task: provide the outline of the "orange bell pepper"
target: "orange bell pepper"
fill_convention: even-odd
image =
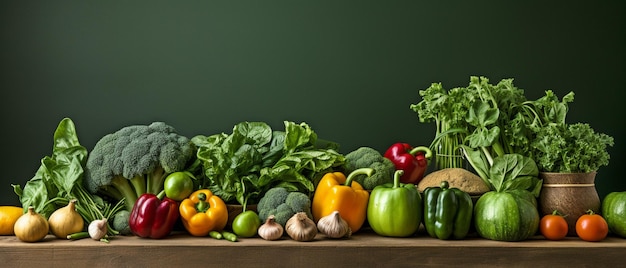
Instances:
[[[205,236],[214,230],[222,230],[226,225],[228,218],[228,211],[225,203],[219,196],[215,195],[208,189],[202,189],[194,192],[187,198],[182,201],[180,205],[179,210],[184,227],[192,236]]]
[[[335,211],[339,211],[339,215],[346,221],[351,229],[352,233],[357,232],[362,226],[365,221],[368,202],[369,200],[369,193],[357,182],[352,180],[355,176],[364,174],[370,177],[374,171],[372,168],[361,168],[350,173],[347,177],[341,172],[334,172],[325,174],[320,181],[314,194],[312,205],[312,214],[316,222],[323,217],[329,215]]]

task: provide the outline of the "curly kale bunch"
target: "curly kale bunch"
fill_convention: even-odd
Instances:
[[[607,146],[613,146],[614,142],[613,138],[603,133],[597,133],[591,128],[589,124],[581,123],[576,123],[571,125],[559,124],[551,124],[544,127],[537,133],[537,137],[532,143],[533,152],[535,160],[540,171],[545,172],[565,172],[572,173],[597,171],[599,167],[608,165],[610,156],[607,150]]]

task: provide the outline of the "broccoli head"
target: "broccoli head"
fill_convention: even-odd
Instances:
[[[369,178],[365,175],[359,175],[354,177],[354,181],[360,182],[364,189],[371,190],[376,186],[379,185],[393,182],[393,176],[396,168],[392,161],[386,158],[378,151],[370,147],[361,147],[345,155],[345,169],[346,175],[359,168],[370,168],[374,169],[374,173]]]
[[[176,133],[174,128],[162,122],[155,122],[149,125],[134,125],[125,127],[113,133],[105,135],[98,141],[88,157],[85,169],[84,185],[92,193],[102,193],[117,199],[125,198],[126,208],[130,211],[136,200],[142,193],[149,193],[158,194],[163,188],[163,183],[167,175],[174,172],[184,170],[188,163],[195,154],[195,148],[189,139]]]
[[[289,192],[286,188],[280,187],[275,187],[268,190],[265,194],[259,201],[257,205],[257,211],[262,222],[264,222],[271,215],[275,215],[275,221],[284,227],[289,218],[299,212],[305,212],[312,220],[311,207],[311,200],[307,194],[300,192]]]

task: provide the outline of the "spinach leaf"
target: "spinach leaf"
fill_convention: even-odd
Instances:
[[[490,161],[480,149],[474,149],[464,145],[462,147],[465,155],[477,174],[482,178],[485,183],[491,190],[500,192],[504,191],[521,190],[529,191],[537,198],[540,192],[543,181],[538,178],[539,171],[536,164],[531,158],[517,154],[507,154],[497,157]]]
[[[34,207],[36,212],[46,217],[46,218],[56,210],[56,205],[47,201],[53,199],[58,191],[52,184],[46,181],[45,167],[40,167],[34,176],[25,184],[23,190],[20,185],[13,185],[14,191],[18,196],[25,212],[29,206]]]
[[[475,102],[469,112],[467,122],[471,125],[475,127],[474,131],[465,138],[469,142],[469,146],[474,148],[491,146],[493,144],[498,141],[500,133],[500,129],[498,125],[494,125],[497,123],[499,116],[499,110],[496,108],[492,108],[485,102]]]
[[[315,144],[317,139],[317,135],[313,131],[306,123],[297,124],[290,122],[285,122],[286,137],[284,143],[284,149],[287,153],[291,153],[304,148],[310,147]]]
[[[274,131],[272,136],[272,140],[269,146],[269,150],[263,157],[263,162],[262,166],[265,167],[271,166],[275,163],[283,156],[283,152],[285,147],[285,143],[286,135],[284,131]]]
[[[518,154],[507,154],[495,158],[492,166],[489,171],[490,180],[494,186],[494,190],[498,191],[502,191],[518,189],[528,190],[532,191],[535,187],[534,183],[538,182],[538,169],[534,161],[531,159]]]
[[[59,124],[54,133],[52,155],[43,157],[41,161],[41,165],[38,169],[33,178],[26,183],[23,190],[20,185],[13,185],[14,191],[18,196],[23,207],[26,211],[29,206],[33,206],[36,212],[48,217],[53,212],[62,205],[54,203],[58,200],[68,200],[73,197],[73,189],[78,185],[82,183],[83,169],[87,156],[87,150],[78,141],[74,124],[69,118],[64,118]]]

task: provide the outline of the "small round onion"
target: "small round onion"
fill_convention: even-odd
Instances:
[[[58,238],[66,239],[67,236],[71,234],[83,231],[84,225],[84,221],[80,214],[76,211],[76,207],[75,207],[77,200],[71,200],[67,206],[58,209],[52,213],[48,219],[49,226],[50,232]]]
[[[23,214],[16,222],[14,226],[14,232],[16,237],[22,241],[27,242],[36,242],[41,240],[46,237],[49,231],[49,226],[48,222],[44,217],[39,214],[35,212],[34,207],[29,207],[27,213]]]

